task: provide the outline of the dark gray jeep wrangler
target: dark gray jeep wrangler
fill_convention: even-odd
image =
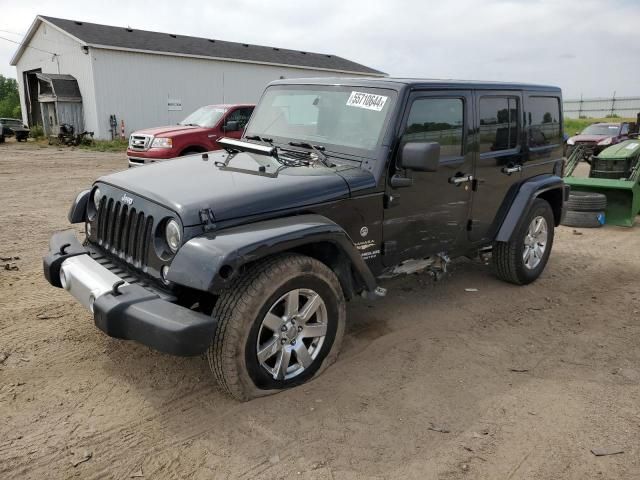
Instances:
[[[130,339],[174,355],[197,355],[206,352],[212,370],[221,387],[237,399],[245,400],[300,384],[315,376],[336,359],[345,326],[345,301],[359,295],[372,298],[386,294],[377,279],[424,270],[439,274],[451,258],[491,251],[497,276],[509,282],[526,285],[540,276],[548,260],[568,189],[563,183],[561,93],[558,88],[517,84],[387,79],[310,79],[278,81],[268,86],[241,140],[221,139],[222,151],[206,153],[104,176],[75,199],[68,216],[71,223],[85,223],[86,240],[81,244],[70,230],[54,234],[44,264],[44,275],[53,286],[64,288],[92,312],[96,326],[112,337]]]

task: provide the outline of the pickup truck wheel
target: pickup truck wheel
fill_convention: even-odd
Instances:
[[[201,148],[197,147],[189,147],[179,153],[179,157],[191,155],[199,153],[203,153],[205,150]]]
[[[554,236],[554,217],[551,207],[548,202],[542,199],[535,199],[528,213],[524,215],[521,221],[509,242],[495,242],[493,249],[493,263],[497,276],[502,280],[519,285],[527,284],[536,280],[545,268],[552,248]]]
[[[285,254],[270,258],[257,264],[241,277],[218,299],[212,314],[218,321],[216,333],[207,354],[209,364],[219,384],[225,392],[239,400],[244,401],[299,385],[318,375],[336,359],[344,333],[346,312],[345,301],[338,279],[326,265],[310,257],[296,254]]]

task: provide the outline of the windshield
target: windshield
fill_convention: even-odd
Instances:
[[[619,125],[601,125],[595,124],[588,126],[584,131],[583,129],[582,134],[587,135],[602,135],[613,136],[617,135],[620,127]]]
[[[374,149],[380,140],[387,117],[392,109],[396,94],[390,90],[360,87],[350,87],[319,85],[298,86],[294,85],[270,86],[255,111],[247,128],[247,136],[256,135],[283,141],[297,140],[323,146],[331,151],[331,147],[352,150],[357,154]]]
[[[214,127],[226,112],[227,110],[223,108],[212,106],[206,106],[200,108],[191,114],[178,124],[183,125],[194,125],[206,128],[210,128]]]
[[[22,127],[23,123],[19,120],[11,119],[0,119],[0,123],[1,123],[8,126],[18,126]]]

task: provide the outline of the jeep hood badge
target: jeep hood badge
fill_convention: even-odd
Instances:
[[[133,202],[133,198],[129,197],[126,193],[124,194],[123,194],[121,198],[121,202],[126,205],[131,206]]]

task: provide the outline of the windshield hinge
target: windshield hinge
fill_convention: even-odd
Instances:
[[[215,230],[216,227],[215,222],[215,218],[213,212],[210,208],[206,209],[206,208],[199,211],[200,220],[203,225],[204,231],[206,232],[210,231]]]

